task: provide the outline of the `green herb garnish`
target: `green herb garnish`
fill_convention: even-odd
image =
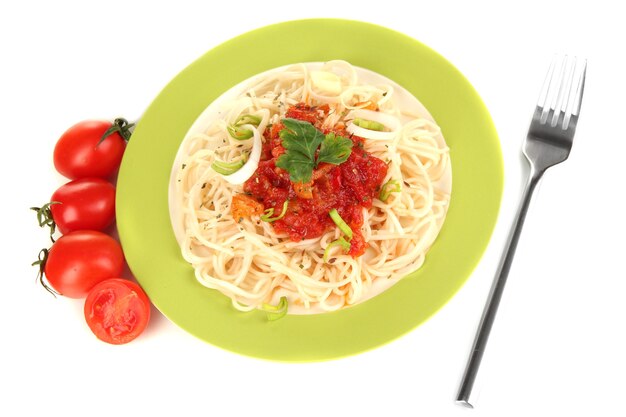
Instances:
[[[342,237],[340,237],[340,238],[330,243],[325,249],[323,257],[324,262],[327,262],[328,257],[331,249],[335,246],[341,246],[342,248],[345,252],[349,251],[350,247],[350,243],[347,241]]]
[[[267,315],[267,319],[270,321],[274,321],[281,318],[287,314],[288,306],[288,299],[284,296],[281,297],[279,302],[276,306],[266,303],[262,304],[261,310],[265,311]]]
[[[352,239],[353,233],[353,232],[349,225],[342,219],[337,210],[333,208],[329,212],[330,217],[337,226],[348,238],[348,239]]]
[[[245,114],[238,117],[236,121],[232,124],[227,126],[227,130],[229,134],[233,139],[240,140],[246,140],[250,138],[254,135],[253,130],[241,127],[244,125],[252,125],[258,127],[262,120],[262,118],[258,116],[250,114]]]
[[[396,180],[391,179],[383,185],[379,194],[379,199],[384,202],[387,202],[387,200],[392,192],[399,192],[401,191],[401,187],[400,183]]]
[[[245,114],[238,117],[234,124],[236,126],[241,126],[245,124],[250,124],[258,127],[262,120],[262,118],[258,116],[249,114]]]
[[[227,125],[227,130],[230,136],[233,138],[237,140],[246,140],[252,137],[253,135],[253,131],[239,126],[233,125],[229,125],[228,127]]]
[[[365,129],[376,131],[384,131],[385,127],[384,125],[378,122],[370,120],[364,119],[356,118],[351,122],[354,124]]]
[[[351,140],[332,133],[325,135],[308,122],[289,118],[281,120],[285,127],[279,134],[286,152],[276,160],[276,166],[286,170],[290,176],[290,180],[295,183],[309,183],[311,179],[313,170],[322,162],[338,165],[346,161],[350,154],[353,144]],[[318,147],[319,153],[316,158]]]
[[[289,201],[290,200],[286,200],[283,205],[283,207],[281,213],[276,217],[270,217],[274,215],[274,208],[270,208],[265,210],[263,215],[260,216],[260,219],[266,222],[273,222],[281,219],[285,216],[287,209]]]
[[[317,164],[324,162],[331,164],[338,165],[346,161],[350,154],[353,143],[350,139],[335,135],[334,133],[328,133],[325,137],[321,144],[320,151],[317,157]]]
[[[217,160],[212,163],[211,168],[220,174],[225,175],[229,175],[233,174],[239,170],[245,164],[244,160],[240,160],[235,162],[226,162]]]

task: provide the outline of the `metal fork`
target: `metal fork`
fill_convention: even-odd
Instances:
[[[530,165],[530,174],[520,204],[517,215],[514,222],[481,319],[456,400],[457,403],[473,408],[470,397],[488,339],[512,263],[523,225],[534,190],[545,171],[549,168],[566,160],[570,153],[580,110],[584,87],[586,71],[586,61],[579,62],[576,58],[555,57],[550,67],[534,112],[523,148],[523,152]]]

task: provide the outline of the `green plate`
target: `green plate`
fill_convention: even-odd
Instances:
[[[468,278],[486,248],[497,218],[503,186],[503,167],[498,138],[488,111],[474,89],[458,70],[434,51],[406,35],[373,24],[335,19],[312,19],[281,23],[255,30],[230,40],[208,52],[185,69],[166,86],[143,115],[127,148],[118,177],[117,196],[117,222],[122,245],[130,268],[157,308],[174,323],[204,341],[240,354],[280,361],[313,361],[339,358],[372,349],[405,334],[433,315],[450,299]],[[270,323],[262,312],[241,313],[232,307],[228,298],[199,284],[195,279],[192,267],[183,260],[170,224],[168,205],[168,190],[171,168],[181,140],[200,113],[222,93],[243,80],[271,68],[298,62],[324,61],[341,59],[384,75],[402,85],[425,105],[440,125],[451,151],[453,182],[451,202],[445,223],[422,268],[371,300],[338,312],[304,316],[289,316]]]

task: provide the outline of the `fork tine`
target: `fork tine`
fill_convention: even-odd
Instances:
[[[559,61],[558,70],[555,67],[556,78],[553,79],[548,88],[548,95],[550,99],[550,104],[548,112],[548,117],[546,122],[549,122],[551,126],[556,126],[558,120],[560,107],[564,93],[566,78],[565,76],[567,64],[567,56],[561,57],[556,55],[555,60]]]
[[[587,65],[587,61],[585,59],[578,74],[578,82],[574,84],[573,80],[570,89],[570,95],[575,90],[573,94],[572,99],[568,99],[567,110],[567,115],[563,123],[563,129],[575,128],[578,116],[580,111],[584,89]]]
[[[582,102],[582,98],[584,90],[585,80],[586,76],[587,62],[585,59],[583,65],[575,97],[574,109],[571,113],[575,116],[579,115]]]
[[[556,60],[557,56],[555,55],[552,60],[549,68],[543,83],[537,103],[537,105],[535,113],[535,117],[539,118],[543,124],[548,118],[546,109],[548,108],[549,98],[549,88],[552,82],[555,70],[556,64]]]
[[[558,125],[564,126],[564,121],[568,113],[568,109],[572,95],[574,74],[576,67],[576,56],[569,59],[566,55],[563,59],[561,74],[561,81],[554,108],[554,114],[551,125],[554,127]]]

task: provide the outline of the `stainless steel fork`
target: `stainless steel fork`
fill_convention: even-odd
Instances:
[[[550,67],[537,104],[523,148],[523,152],[530,165],[530,174],[521,201],[516,218],[514,222],[482,316],[456,400],[458,404],[473,407],[471,396],[474,384],[510,269],[532,195],[541,177],[548,168],[564,161],[568,158],[572,145],[582,101],[586,72],[586,61],[564,57],[555,57]]]

